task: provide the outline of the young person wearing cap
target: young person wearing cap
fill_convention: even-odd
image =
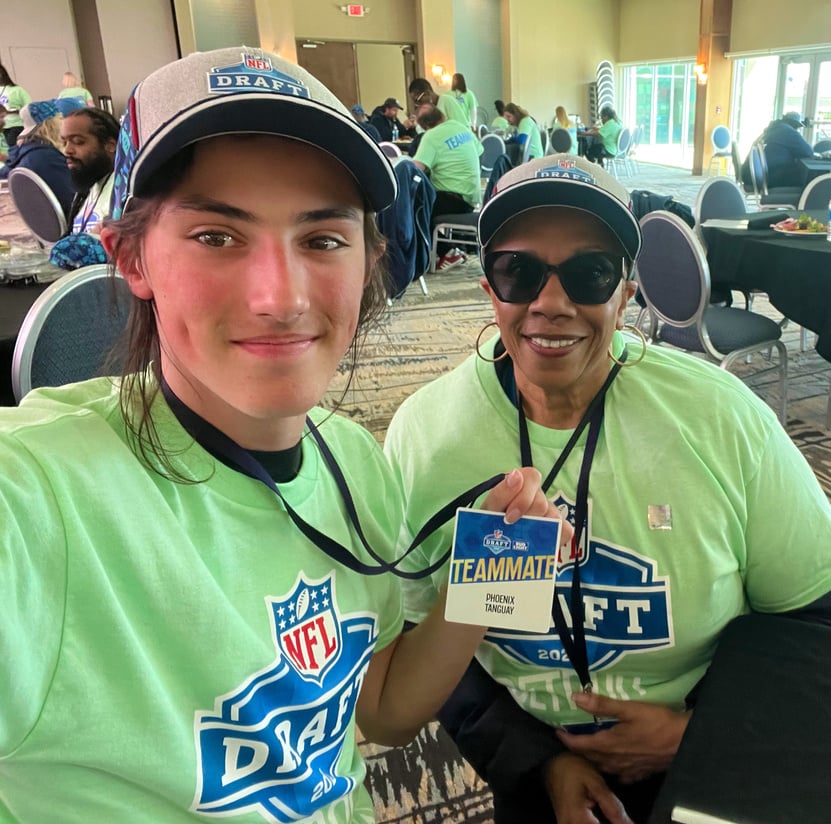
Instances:
[[[269,53],[240,48],[193,54],[160,69],[137,85],[128,103],[116,161],[113,212],[101,239],[133,294],[123,376],[31,392],[16,409],[0,411],[0,644],[9,678],[0,679],[0,809],[6,822],[183,821],[214,818],[244,822],[370,822],[373,817],[354,733],[356,715],[365,736],[390,744],[407,740],[435,711],[463,671],[484,629],[445,623],[438,609],[422,628],[402,636],[400,590],[391,562],[400,525],[400,499],[379,446],[359,425],[317,407],[345,354],[353,364],[356,335],[386,302],[375,213],[394,201],[396,177],[382,152],[331,93],[305,71]],[[534,469],[519,469],[498,481],[486,501],[512,521],[523,514],[554,515]]]
[[[376,127],[370,123],[363,107],[359,104],[355,104],[350,110],[355,120],[371,137],[378,142],[381,142],[381,137]]]
[[[0,171],[0,179],[7,179],[10,172],[19,168],[26,168],[38,175],[55,195],[66,215],[69,210],[76,191],[60,148],[60,118],[58,110],[52,101],[35,101],[25,105],[21,112],[23,127],[16,144],[10,147],[7,162]]]
[[[378,131],[383,142],[391,142],[394,138],[393,130],[397,129],[397,137],[415,137],[416,131],[412,119],[408,119],[406,123],[402,123],[397,117],[403,106],[394,98],[387,98],[381,105],[374,110],[369,121]]]
[[[684,731],[693,702],[691,692],[705,673],[722,629],[734,617],[752,610],[831,622],[831,508],[812,472],[771,411],[733,375],[681,352],[645,345],[623,332],[625,307],[636,289],[632,274],[642,239],[624,188],[596,164],[563,153],[531,161],[505,174],[482,210],[478,226],[485,276],[481,282],[493,305],[497,335],[488,340],[480,333],[475,355],[408,398],[392,419],[384,446],[406,495],[404,544],[442,504],[518,458],[542,472],[544,488],[577,530],[569,551],[561,553],[550,631],[541,634],[489,630],[467,675],[439,716],[466,757],[493,786],[496,824],[606,821],[621,824],[644,821]],[[429,612],[447,575],[447,569],[405,585],[405,616],[417,625]],[[420,569],[441,556],[452,536],[445,527],[414,552],[407,562]]]

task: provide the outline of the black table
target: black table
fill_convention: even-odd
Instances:
[[[804,177],[803,186],[807,185],[812,179],[818,176],[831,173],[831,158],[800,158],[799,162],[804,168]]]
[[[831,705],[827,699],[831,688],[831,628],[778,616],[755,614],[741,617],[727,626],[705,680],[680,746],[649,819],[649,824],[669,824],[675,805],[705,813],[727,821],[779,824],[817,824],[831,820],[831,784],[828,774],[831,757]]]
[[[818,334],[816,350],[824,359],[831,361],[831,245],[823,236],[806,238],[783,236],[769,228],[749,229],[710,227],[702,226],[708,250],[707,254],[713,286],[748,291],[755,289],[766,292],[771,302],[784,316]],[[788,215],[795,216],[798,212],[770,212],[770,224]],[[825,222],[828,218],[824,211],[810,211],[810,215]],[[761,219],[763,223],[767,220],[764,214],[746,216],[752,220]]]
[[[15,404],[11,381],[11,365],[18,332],[29,309],[38,297],[51,284],[47,283],[25,283],[21,281],[13,281],[7,284],[0,284],[0,406],[9,406]]]

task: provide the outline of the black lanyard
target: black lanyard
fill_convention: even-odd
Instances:
[[[214,457],[230,468],[262,483],[277,495],[291,520],[304,536],[331,558],[349,569],[364,575],[375,575],[391,572],[402,578],[419,579],[430,575],[444,565],[450,555],[450,549],[425,569],[411,572],[397,568],[405,558],[434,531],[454,516],[457,508],[471,505],[482,494],[495,486],[504,478],[504,474],[499,474],[461,494],[435,514],[420,531],[404,554],[390,563],[374,552],[365,536],[352,495],[342,471],[320,432],[310,419],[306,417],[306,427],[315,440],[323,458],[338,487],[352,527],[360,542],[375,564],[367,564],[356,558],[348,548],[318,530],[302,518],[290,505],[275,482],[259,462],[248,452],[184,404],[162,377],[161,386],[163,395],[175,417],[192,438]]]
[[[552,616],[563,647],[586,692],[592,688],[585,633],[583,600],[581,594],[579,546],[585,530],[588,551],[588,535],[587,531],[589,478],[603,420],[605,395],[622,367],[615,362],[599,392],[593,397],[577,426],[542,484],[543,491],[547,492],[572,451],[584,429],[589,426],[587,440],[578,480],[575,508],[575,532],[572,546],[575,552],[570,598],[570,610],[572,618],[572,632],[570,632],[556,591],[552,603]],[[521,461],[523,466],[533,466],[529,434],[521,397],[518,393],[517,402]],[[620,358],[621,362],[625,361],[628,352],[624,349]]]

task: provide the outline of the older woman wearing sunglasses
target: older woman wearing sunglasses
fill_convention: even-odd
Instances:
[[[518,460],[541,471],[544,489],[576,528],[570,551],[561,552],[550,629],[540,634],[491,628],[467,674],[440,716],[465,756],[493,786],[496,822],[624,822],[645,820],[692,712],[694,689],[706,672],[722,629],[736,616],[751,611],[796,615],[827,622],[831,613],[831,508],[811,471],[770,410],[733,375],[686,354],[650,346],[623,332],[625,309],[634,292],[633,269],[642,239],[625,190],[598,166],[567,154],[529,161],[505,175],[478,220],[486,291],[492,302],[498,334],[476,348],[476,355],[406,400],[392,421],[385,446],[407,494],[406,524],[415,534],[446,501]],[[446,568],[407,587],[407,618],[415,624],[423,620],[447,576]],[[452,539],[447,527],[432,536],[411,561],[418,569],[441,555]]]

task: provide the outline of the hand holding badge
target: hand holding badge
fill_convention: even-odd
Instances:
[[[564,526],[571,534],[571,527],[552,517],[557,510],[542,496],[537,472],[535,501],[523,506],[517,497],[505,506],[506,513],[460,508],[457,514],[447,593],[445,617],[448,621],[538,632],[547,632],[550,624],[558,551]],[[484,503],[487,508],[499,503],[497,487]],[[517,483],[509,472],[505,482],[508,489]],[[533,486],[533,479],[526,478],[528,490]],[[526,469],[516,474],[536,472]]]

